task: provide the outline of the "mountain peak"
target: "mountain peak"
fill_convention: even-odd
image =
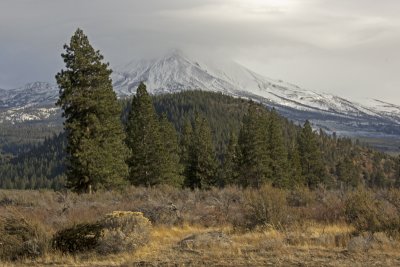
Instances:
[[[55,86],[47,82],[37,81],[36,82],[28,83],[22,87],[18,89],[27,90],[41,90],[45,91],[49,90],[54,89]]]
[[[274,80],[263,76],[233,61],[215,58],[207,59],[190,56],[178,49],[174,49],[160,57],[151,59],[134,60],[112,73],[112,77],[114,89],[119,97],[130,96],[135,93],[140,82],[145,82],[149,92],[153,94],[178,92],[188,90],[198,90],[218,92],[237,97],[251,99],[277,109],[282,114],[295,121],[301,123],[306,119],[311,120],[318,127],[331,131],[353,133],[355,125],[360,129],[365,129],[365,125],[376,132],[383,129],[380,125],[384,123],[387,127],[387,133],[400,132],[400,107],[386,102],[373,100],[369,105],[362,105],[333,95],[310,91],[280,80]],[[17,89],[7,90],[0,90],[0,110],[5,109],[49,105],[53,107],[58,97],[58,88],[48,83],[42,82],[34,82]]]
[[[135,93],[138,84],[143,81],[147,86],[149,92],[154,94],[176,92],[187,90],[199,90],[221,92],[226,94],[254,99],[274,107],[288,109],[298,110],[315,113],[346,117],[361,117],[365,116],[380,117],[384,116],[387,110],[380,110],[355,103],[334,95],[310,91],[280,80],[275,80],[262,76],[235,62],[224,59],[194,59],[178,49],[173,49],[161,57],[150,60],[133,61],[122,69],[114,73],[113,79],[116,92],[121,96],[127,96]],[[400,118],[390,116],[391,120],[399,124]]]
[[[176,48],[174,49],[172,49],[167,52],[164,56],[165,57],[185,57],[185,54],[183,50]]]

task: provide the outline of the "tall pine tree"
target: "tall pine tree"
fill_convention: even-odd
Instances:
[[[76,192],[87,192],[101,188],[109,189],[123,185],[128,172],[125,162],[128,152],[124,142],[125,135],[120,119],[121,109],[114,91],[110,77],[111,71],[108,67],[108,63],[102,63],[103,56],[91,46],[87,37],[81,29],[77,29],[72,37],[69,45],[64,45],[65,52],[61,55],[67,67],[57,74],[56,79],[61,92],[57,105],[62,107],[65,119],[64,126],[68,138],[67,153],[67,186]]]
[[[346,188],[351,187],[357,187],[360,182],[360,178],[361,174],[360,170],[356,167],[354,163],[353,158],[349,156],[345,156],[344,159],[340,160],[336,167],[336,173],[338,177],[338,180],[341,184],[341,186],[345,186]]]
[[[400,188],[400,155],[398,156],[397,157],[395,161],[395,186],[396,188]]]
[[[265,118],[265,113],[260,106],[252,102],[249,106],[248,112],[244,117],[238,140],[238,166],[239,184],[243,186],[259,187],[266,182],[268,177],[270,177],[270,171],[269,167],[270,159],[266,147],[267,130]]]
[[[162,149],[160,153],[161,157],[161,183],[170,185],[176,187],[182,187],[184,179],[183,174],[183,166],[180,162],[180,150],[177,133],[173,125],[168,120],[165,114],[161,117],[160,124],[160,129],[162,145]]]
[[[127,146],[132,150],[132,155],[128,161],[129,167],[129,179],[133,185],[138,185],[153,186],[162,182],[162,176],[161,178],[163,156],[161,153],[163,148],[158,119],[150,96],[147,91],[144,83],[141,83],[138,88],[135,96],[133,96],[131,110],[128,116],[127,135]]]
[[[223,186],[231,184],[237,184],[238,174],[238,141],[236,136],[233,132],[230,137],[227,149],[224,155],[222,172],[221,177],[220,185]]]
[[[307,186],[311,188],[315,188],[319,183],[323,182],[326,177],[326,172],[323,163],[319,146],[317,136],[313,131],[310,122],[307,120],[304,125],[299,138],[299,146],[300,156],[302,171],[302,175],[304,176]]]
[[[291,188],[305,184],[304,178],[302,175],[301,162],[299,149],[297,140],[294,140],[290,142],[288,152],[289,171],[288,176],[289,174],[289,184]]]
[[[282,126],[278,114],[273,109],[270,114],[268,123],[267,146],[267,150],[269,155],[270,161],[269,165],[270,171],[270,178],[273,182],[273,185],[277,187],[286,188],[290,187],[290,184],[288,172],[288,168],[287,151],[283,134]]]
[[[186,176],[185,185],[193,189],[197,188],[206,189],[216,185],[216,172],[217,164],[214,145],[212,141],[212,137],[211,130],[206,120],[197,114],[195,118],[192,139],[189,146],[188,153],[188,160],[185,172]]]
[[[193,135],[193,128],[190,120],[186,119],[183,126],[181,139],[180,142],[180,155],[181,163],[184,167],[188,165],[189,155],[189,151],[190,145],[192,141]]]

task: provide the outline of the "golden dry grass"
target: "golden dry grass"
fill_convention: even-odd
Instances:
[[[304,232],[299,229],[289,232],[284,232],[273,229],[268,229],[263,231],[243,232],[235,232],[230,227],[216,228],[208,228],[200,226],[193,226],[185,225],[178,227],[169,227],[161,226],[153,228],[150,241],[147,245],[132,253],[124,253],[105,257],[95,254],[73,256],[54,253],[49,253],[33,262],[27,261],[16,264],[8,264],[3,266],[207,266],[333,266],[400,266],[400,253],[398,249],[398,245],[384,250],[374,249],[364,253],[349,253],[346,248],[337,247],[330,243],[314,245],[314,238],[326,235],[340,235],[348,233],[353,229],[346,225],[331,225],[327,226],[311,223]],[[189,235],[203,233],[211,231],[221,231],[227,234],[232,242],[227,246],[213,245],[196,250],[184,250],[177,245],[179,241]],[[287,241],[288,236],[303,237],[305,241],[300,245],[290,245]]]
[[[68,193],[58,193],[47,191],[0,191],[0,200],[6,198],[12,200],[12,204],[0,206],[0,215],[9,209],[15,210],[29,219],[41,223],[48,233],[52,234],[75,223],[92,222],[115,210],[137,211],[144,207],[144,210],[159,211],[158,207],[163,205],[169,207],[169,203],[173,203],[181,217],[181,223],[176,224],[164,217],[160,222],[154,222],[149,243],[133,251],[108,256],[91,253],[68,255],[51,250],[36,259],[22,259],[17,262],[0,262],[0,266],[151,266],[400,266],[400,242],[396,239],[391,239],[382,233],[376,235],[374,241],[369,241],[367,250],[363,248],[356,250],[349,250],[349,246],[355,228],[341,219],[340,212],[333,223],[326,215],[322,216],[318,214],[329,214],[333,207],[321,206],[317,200],[316,193],[311,192],[308,206],[298,207],[286,206],[285,211],[295,220],[285,225],[262,225],[252,230],[237,228],[235,222],[242,219],[246,208],[242,192],[236,188],[208,191],[182,191],[165,188],[159,189],[128,188],[126,192],[101,192],[91,195],[79,195]],[[191,235],[219,231],[229,238],[229,243],[211,242],[191,248],[181,247],[178,242]]]

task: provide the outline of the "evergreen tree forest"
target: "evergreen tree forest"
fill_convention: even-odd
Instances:
[[[167,184],[178,187],[200,188],[221,187],[233,184],[243,186],[255,187],[263,183],[270,183],[275,187],[290,188],[303,185],[313,188],[321,184],[329,188],[351,188],[361,185],[377,188],[400,187],[400,157],[395,157],[355,144],[350,139],[327,135],[322,131],[313,130],[309,122],[299,126],[278,115],[276,111],[247,100],[230,97],[219,93],[196,91],[187,91],[179,93],[153,96],[146,94],[151,101],[147,103],[153,113],[153,123],[157,129],[157,138],[162,141],[151,142],[151,145],[159,144],[157,158],[166,165],[162,168],[163,175],[151,181],[135,180],[130,174],[126,176],[127,181],[135,185],[153,186],[159,184]],[[0,153],[0,188],[32,189],[45,188],[62,189],[66,184],[65,150],[67,142],[65,134],[51,136],[38,144],[20,146],[15,154],[4,146]],[[129,148],[129,123],[134,117],[132,110],[135,104],[133,99],[120,100],[120,105],[123,107],[121,117],[126,130],[126,143]],[[128,165],[132,155],[127,161]]]
[[[137,185],[153,186],[159,184],[167,184],[175,186],[181,186],[183,182],[182,171],[182,167],[180,163],[178,141],[178,137],[174,127],[170,123],[164,115],[160,120],[156,113],[150,96],[147,91],[145,86],[142,82],[138,88],[135,96],[133,97],[127,123],[127,134],[126,143],[131,152],[131,156],[128,161],[129,171],[129,175],[128,179],[132,184]]]
[[[19,146],[18,149],[20,152],[14,155],[5,149],[0,150],[0,187],[7,189],[33,189],[50,188],[56,190],[62,189],[65,184],[65,167],[64,162],[66,154],[65,153],[66,141],[65,134],[58,134],[44,140],[42,143],[36,144]]]

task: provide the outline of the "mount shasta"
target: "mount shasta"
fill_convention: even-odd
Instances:
[[[373,99],[369,105],[362,105],[337,96],[303,89],[295,85],[279,80],[270,79],[256,73],[234,62],[224,61],[215,62],[204,60],[196,60],[177,51],[175,51],[157,59],[133,61],[113,73],[112,77],[114,89],[120,98],[132,95],[141,81],[145,82],[150,93],[156,94],[177,92],[185,90],[202,90],[218,92],[236,97],[248,98],[274,108],[284,116],[298,123],[302,123],[307,119],[311,121],[315,128],[321,128],[330,133],[335,132],[339,135],[350,136],[381,137],[388,137],[395,138],[400,136],[400,106]],[[58,97],[59,92],[57,86],[42,82],[34,82],[21,88],[5,90],[0,88],[0,123],[9,123],[13,124],[27,122],[60,120],[60,112],[54,105]]]

